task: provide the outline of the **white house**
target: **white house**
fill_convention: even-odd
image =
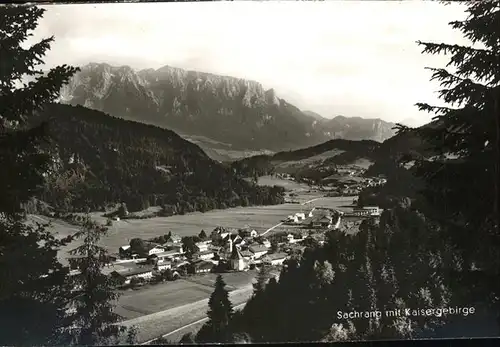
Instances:
[[[282,265],[285,260],[287,259],[288,255],[287,253],[275,253],[271,254],[268,254],[263,257],[262,260],[263,263],[273,265],[275,266]]]
[[[304,213],[296,213],[295,215],[298,219],[299,220],[304,220],[306,217]]]
[[[157,270],[160,271],[168,269],[171,269],[172,267],[172,263],[170,262],[165,262],[157,265]]]
[[[298,217],[296,216],[298,215],[292,215],[288,216],[288,217],[286,221],[289,223],[298,223],[299,221]]]
[[[262,245],[267,248],[271,248],[271,243],[268,239],[264,239],[266,240],[263,240]]]
[[[315,210],[315,208],[314,208],[308,213],[308,217],[311,218],[313,217],[313,213]]]
[[[257,231],[256,230],[252,230],[250,233],[250,237],[257,237],[259,235]]]
[[[148,255],[151,255],[165,252],[165,248],[161,246],[156,246],[152,248],[148,251]]]
[[[213,258],[215,254],[214,253],[213,251],[207,251],[209,250],[202,252],[201,251],[198,255],[198,259],[205,260],[209,260]]]
[[[374,206],[366,206],[368,207],[357,208],[353,209],[353,214],[359,216],[379,216],[380,214],[380,210],[378,207]]]
[[[153,266],[149,265],[144,266],[140,266],[134,263],[131,263],[129,268],[126,269],[113,271],[111,274],[113,276],[117,276],[121,277],[125,279],[125,283],[128,284],[132,278],[137,277],[146,279],[150,279],[153,275]]]
[[[379,207],[375,206],[368,206],[363,208],[366,210],[368,210],[371,216],[376,216],[380,215],[380,211]]]
[[[260,245],[253,245],[249,247],[250,253],[251,251],[254,255],[254,258],[257,259],[268,253],[268,249],[266,246]]]
[[[156,253],[155,255],[157,256],[158,262],[159,263],[163,263],[161,262],[179,259],[181,255],[181,253],[175,250],[170,250],[172,251],[167,251],[160,253]]]
[[[208,241],[203,241],[201,242],[197,242],[196,245],[200,252],[206,252],[208,249],[210,242]]]

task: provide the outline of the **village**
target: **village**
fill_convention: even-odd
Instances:
[[[296,213],[287,217],[274,227],[260,234],[252,228],[228,229],[221,226],[215,228],[208,236],[203,229],[199,234],[183,237],[169,231],[166,235],[148,240],[137,238],[132,239],[129,244],[121,246],[117,253],[111,254],[111,262],[102,271],[116,280],[120,289],[137,288],[145,284],[171,281],[199,274],[241,272],[258,269],[265,265],[278,271],[282,266],[286,266],[286,260],[303,252],[309,243],[324,244],[327,231],[339,229],[343,219],[356,219],[380,216],[379,207],[366,207],[360,208],[353,206],[351,213],[329,208],[315,207],[306,212]],[[285,231],[272,229],[279,226],[286,227]]]
[[[365,177],[366,170],[360,167],[353,165],[346,165],[344,166],[338,166],[335,173],[321,179],[319,183],[310,178],[302,177],[298,179],[292,175],[285,173],[280,173],[274,174],[277,178],[305,183],[312,187],[313,186],[317,186],[320,191],[327,192],[328,196],[356,196],[365,188],[380,186],[387,183],[387,179],[382,175],[375,177]],[[294,203],[293,199],[286,201],[290,203]],[[325,168],[321,168],[318,170],[325,170]]]

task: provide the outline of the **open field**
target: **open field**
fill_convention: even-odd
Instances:
[[[127,220],[115,221],[101,241],[101,244],[111,252],[116,252],[120,246],[127,244],[135,237],[146,239],[166,234],[169,230],[181,236],[187,236],[197,234],[203,229],[209,232],[219,225],[228,228],[236,228],[250,227],[261,233],[278,223],[287,216],[295,213],[305,211],[312,207],[320,207],[333,208],[348,212],[352,209],[344,206],[352,204],[353,197],[318,197],[318,193],[306,194],[299,193],[299,199],[311,202],[304,205],[300,204],[285,204],[266,206],[240,207],[223,210],[215,210],[204,213],[198,212],[168,217],[158,217],[149,219]],[[66,236],[78,230],[76,227],[59,220],[52,220],[52,229],[59,236]],[[78,240],[62,251],[61,258],[67,257],[67,251],[79,245]],[[100,222],[104,222],[105,218],[99,217],[100,213],[94,213],[90,216]],[[40,221],[49,219],[39,216],[30,217]],[[283,226],[272,231],[278,232],[287,228]]]
[[[166,234],[169,230],[181,236],[188,236],[197,234],[203,229],[207,232],[211,232],[216,226],[223,226],[227,228],[239,228],[250,227],[261,233],[276,224],[283,218],[290,214],[298,212],[304,207],[299,204],[283,204],[279,205],[252,207],[241,207],[224,210],[215,210],[204,213],[200,212],[166,217],[158,217],[149,219],[133,220],[123,220],[115,223],[110,227],[107,235],[102,238],[102,244],[106,246],[111,252],[116,252],[120,246],[128,244],[132,238],[139,237],[146,239]]]
[[[162,311],[124,321],[121,324],[128,327],[134,326],[138,328],[138,333],[137,337],[139,344],[168,333],[192,323],[200,320],[206,318],[206,313],[208,309],[208,298],[181,306],[172,308]],[[243,288],[230,292],[229,297],[234,306],[240,305],[248,301],[252,295],[253,289],[251,285]],[[171,340],[177,341],[177,337]]]
[[[336,209],[343,212],[351,212],[352,210],[351,204],[356,197],[322,197],[310,203],[316,207],[320,207]]]
[[[126,319],[131,319],[181,306],[194,302],[208,298],[214,290],[211,286],[204,285],[181,279],[175,281],[162,283],[155,285],[148,285],[136,290],[129,290],[122,292],[122,296],[118,300],[115,312]]]
[[[227,286],[226,289],[230,291],[238,289],[252,284],[254,279],[257,274],[257,270],[251,270],[244,272],[237,272],[223,273],[221,274]],[[215,273],[207,273],[193,276],[186,278],[187,281],[208,287],[214,287],[216,278],[219,275]]]

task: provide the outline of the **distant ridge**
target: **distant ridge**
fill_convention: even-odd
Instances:
[[[74,105],[81,105],[107,113],[117,117],[155,125],[173,130],[186,137],[199,136],[230,145],[232,150],[269,151],[290,150],[311,146],[336,138],[356,140],[368,139],[380,142],[394,135],[392,124],[379,120],[367,120],[351,118],[329,120],[308,111],[304,112],[280,97],[273,89],[265,90],[261,84],[254,81],[202,72],[186,70],[166,65],[158,69],[144,69],[136,71],[127,66],[114,67],[105,63],[91,63],[84,66],[62,90],[60,102]],[[209,142],[200,145],[205,149],[210,148]]]

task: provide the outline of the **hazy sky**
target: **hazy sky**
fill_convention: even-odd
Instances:
[[[429,81],[430,73],[423,68],[427,66],[444,67],[447,57],[422,55],[416,40],[456,43],[467,43],[458,32],[451,29],[447,22],[465,17],[464,6],[459,4],[445,6],[435,1],[397,1],[251,2],[153,3],[57,5],[46,6],[47,10],[33,39],[54,35],[56,40],[46,58],[47,65],[67,64],[80,65],[90,62],[106,62],[113,65],[128,65],[136,69],[160,67],[166,65],[250,79],[261,82],[265,88],[274,88],[278,95],[302,109],[315,111],[325,117],[338,115],[380,118],[390,121],[414,120],[421,124],[429,121],[431,116],[417,110],[414,104],[421,101],[436,102],[437,83]]]

